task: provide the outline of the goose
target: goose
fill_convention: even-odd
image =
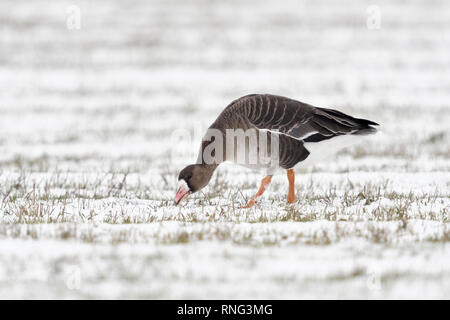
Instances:
[[[202,140],[197,163],[186,166],[179,174],[178,179],[179,185],[174,201],[176,206],[194,193],[205,187],[209,182],[214,172],[221,163],[229,161],[254,169],[266,170],[266,176],[262,179],[259,189],[243,208],[252,207],[263,194],[269,185],[274,174],[279,169],[286,170],[289,185],[287,199],[288,204],[296,203],[294,166],[300,163],[310,165],[339,150],[353,143],[359,136],[377,133],[377,123],[366,119],[356,118],[333,109],[317,107],[286,97],[269,94],[250,94],[232,101],[220,114],[207,131]],[[245,135],[240,144],[235,143],[239,136],[236,132]],[[250,161],[250,149],[254,149],[252,160]]]

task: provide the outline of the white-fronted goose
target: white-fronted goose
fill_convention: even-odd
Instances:
[[[255,204],[256,199],[261,196],[270,182],[273,174],[279,168],[286,169],[289,183],[289,191],[287,199],[289,203],[295,202],[294,175],[293,167],[300,162],[307,164],[312,163],[316,160],[347,145],[347,140],[354,140],[356,136],[371,134],[377,131],[373,126],[378,124],[372,121],[353,117],[336,110],[316,107],[285,97],[266,94],[253,94],[239,98],[228,105],[210,127],[202,142],[197,163],[186,167],[180,172],[178,179],[180,184],[174,201],[177,205],[191,194],[205,187],[209,182],[217,166],[224,161],[231,161],[248,167],[266,169],[267,175],[262,180],[259,190],[251,199],[245,207],[250,207]],[[244,138],[244,143],[235,145],[235,137],[229,135],[230,132],[251,132],[257,132],[256,140]],[[250,163],[249,158],[249,150],[256,146],[257,154],[257,159]],[[236,153],[244,149],[244,163],[237,161]],[[260,154],[262,149],[272,161],[262,161]],[[262,133],[266,133],[266,140],[262,139]],[[218,137],[217,132],[223,135]]]

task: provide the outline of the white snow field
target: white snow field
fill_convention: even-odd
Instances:
[[[282,1],[166,1],[47,1],[1,0],[0,5],[0,298],[202,298],[338,298],[440,298],[450,299],[450,1]],[[296,190],[299,201],[294,207],[286,206],[288,184],[284,171],[275,176],[272,185],[260,204],[250,209],[239,209],[256,190],[264,174],[229,165],[220,166],[209,186],[177,208],[173,203],[179,170],[195,160],[202,132],[231,100],[250,93],[275,93],[379,122],[383,132],[309,169],[296,166]],[[77,7],[81,18],[77,28]]]

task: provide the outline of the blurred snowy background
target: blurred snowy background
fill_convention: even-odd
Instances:
[[[2,0],[0,4],[0,298],[450,298],[450,130],[450,5],[448,1],[361,1],[357,0],[335,1],[171,1],[42,1]],[[298,167],[297,194],[300,201],[296,208],[286,207],[287,182],[283,174],[276,177],[262,204],[250,210],[237,210],[255,190],[262,175],[229,165],[219,169],[208,190],[191,198],[183,208],[172,206],[178,171],[196,157],[176,156],[173,131],[207,127],[230,101],[248,93],[270,93],[288,96],[318,106],[331,107],[382,123],[383,135],[337,155],[332,161],[315,166],[311,172]],[[196,153],[200,141],[194,138],[183,147]]]

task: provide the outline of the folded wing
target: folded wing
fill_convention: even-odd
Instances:
[[[251,95],[241,98],[243,100],[235,102],[245,110],[246,116],[249,122],[257,128],[280,132],[293,138],[307,142],[318,142],[341,135],[354,134],[370,134],[376,132],[374,126],[378,124],[370,120],[355,118],[336,110],[331,109],[314,107],[310,105],[284,97],[271,95]]]

